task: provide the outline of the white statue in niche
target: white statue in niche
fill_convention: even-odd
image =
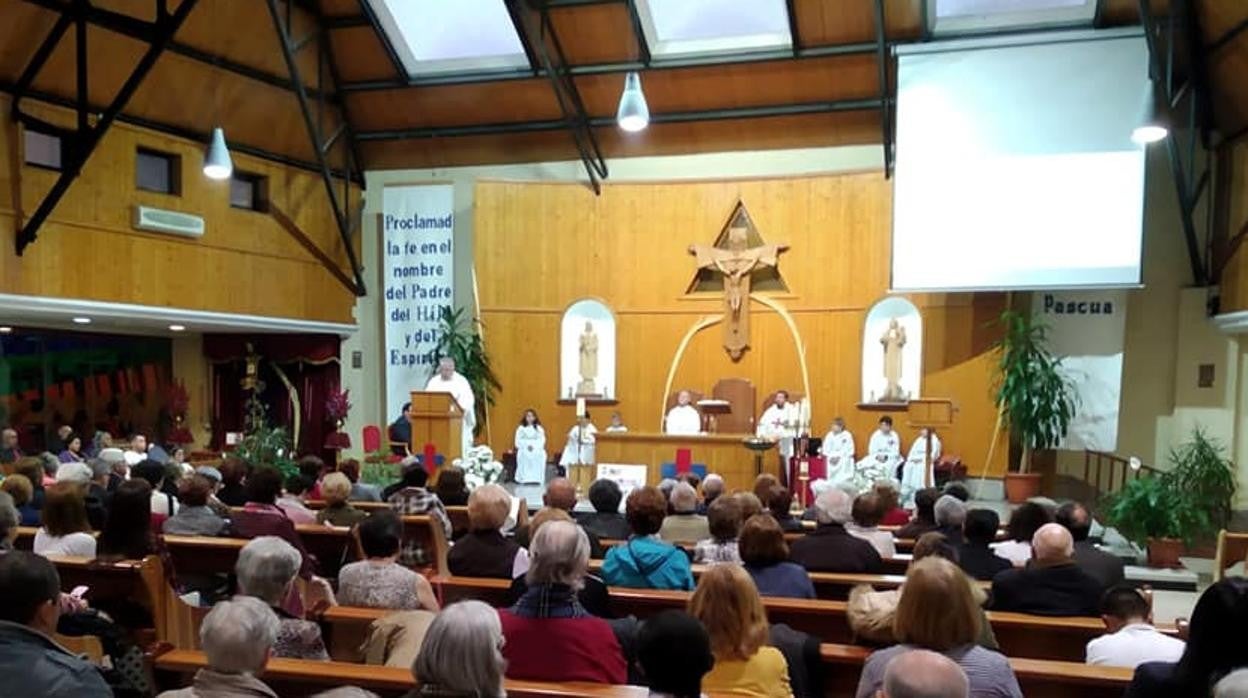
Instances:
[[[871,306],[866,319],[863,336],[862,403],[904,403],[919,397],[922,371],[922,320],[917,308],[904,297],[888,297]]]
[[[598,337],[594,330],[592,321],[586,320],[584,330],[579,339],[579,372],[581,379],[577,389],[577,396],[598,396],[599,392],[595,388],[595,383],[598,373],[598,352],[599,344]]]
[[[560,379],[558,399],[563,400],[586,398],[593,400],[613,400],[616,393],[615,379],[616,365],[616,320],[610,308],[600,301],[593,299],[582,299],[571,304],[562,316],[560,334]]]

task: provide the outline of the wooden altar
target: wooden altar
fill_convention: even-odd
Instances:
[[[728,490],[752,490],[755,475],[753,453],[743,446],[744,434],[721,434],[686,436],[631,432],[617,433],[600,432],[597,436],[596,459],[598,463],[647,465],[647,484],[657,485],[661,478],[660,471],[662,464],[675,462],[677,448],[690,448],[693,463],[706,465],[707,471],[720,474],[724,479]],[[765,471],[777,475],[778,466],[774,458],[765,458]]]

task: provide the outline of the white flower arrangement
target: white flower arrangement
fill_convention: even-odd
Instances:
[[[482,485],[495,483],[501,480],[504,469],[502,463],[496,460],[491,449],[485,445],[472,447],[463,457],[454,460],[452,464],[464,471],[466,488],[471,491]]]
[[[896,481],[892,462],[881,462],[869,457],[864,464],[855,465],[852,479],[847,483],[848,487],[859,493],[871,491],[877,481],[882,480]]]

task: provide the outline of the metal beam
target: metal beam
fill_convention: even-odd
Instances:
[[[893,155],[892,139],[893,135],[891,111],[890,107],[891,91],[889,73],[889,63],[885,13],[883,0],[874,0],[874,16],[877,38],[876,47],[881,118],[881,126],[885,177],[890,178],[892,173]]]
[[[508,14],[514,29],[521,43],[529,68],[527,72],[531,77],[537,74],[540,63],[540,59],[536,52],[531,38],[526,30],[523,17],[518,4],[510,3],[505,3]]]
[[[1213,56],[1232,42],[1242,33],[1248,28],[1248,17],[1246,17],[1225,32],[1217,39],[1208,45],[1205,50],[1208,56]]]
[[[284,90],[293,92],[293,85],[287,80],[271,73],[183,43],[171,41],[166,50],[172,53],[213,68]],[[91,25],[146,43],[151,35],[151,23],[120,13],[89,5],[86,20]],[[70,4],[59,0],[22,0],[50,11],[61,12],[62,16],[73,11]],[[311,89],[310,93],[319,97],[319,90]],[[337,100],[337,95],[326,95],[332,100]]]
[[[648,68],[652,62],[652,57],[650,49],[644,29],[639,9],[636,0],[625,0],[627,5],[631,29],[635,39],[638,49],[638,55],[642,64]]]
[[[76,145],[66,162],[64,168],[35,211],[18,233],[15,243],[17,256],[21,256],[25,248],[37,238],[38,230],[78,176],[92,153],[179,29],[199,0],[183,0],[175,12],[169,15],[160,14],[155,23],[155,30],[146,50],[107,108],[100,115],[95,125],[84,132],[79,132]]]
[[[372,27],[371,23],[367,17],[363,15],[348,15],[342,16],[324,17],[324,27],[328,30],[333,30],[363,27]]]
[[[351,242],[350,199],[339,200],[323,145],[325,141],[317,121],[313,116],[307,92],[303,88],[304,84],[294,52],[294,40],[290,33],[290,27],[284,22],[276,0],[266,0],[281,51],[293,83],[306,129],[309,135],[339,233],[350,263],[355,285],[354,291],[357,296],[366,295],[366,289],[359,261]]]
[[[658,124],[779,117],[855,111],[869,111],[879,109],[881,105],[877,98],[865,98],[822,102],[670,112],[665,114],[651,114],[651,124]],[[378,131],[364,131],[356,134],[360,141],[385,141],[447,137],[512,134],[554,131],[568,128],[564,119],[493,123]],[[615,126],[615,115],[590,117],[587,124],[593,128],[606,128]]]
[[[801,40],[798,21],[796,13],[795,0],[786,0],[786,8],[791,38],[791,43],[794,56],[796,56],[801,48]]]
[[[391,62],[397,77],[402,80],[408,78],[408,72],[389,35],[385,30],[371,5],[371,0],[358,0],[362,14],[369,22],[386,52]]]
[[[854,55],[871,55],[877,52],[877,41],[809,47],[799,50],[796,55],[788,50],[771,50],[743,53],[726,56],[695,56],[680,58],[654,60],[648,65],[640,61],[620,61],[574,65],[568,66],[568,73],[573,76],[619,74],[637,71],[654,71],[802,60]],[[342,93],[365,91],[388,90],[435,85],[452,85],[530,79],[536,76],[528,70],[507,70],[407,79],[409,78],[346,82],[338,84],[337,89]],[[547,77],[546,70],[539,68],[536,77]],[[907,41],[892,41],[889,46],[911,43]]]
[[[533,5],[533,0],[505,0],[510,13],[518,19],[516,26],[523,40],[529,42],[549,81],[563,116],[562,123],[572,138],[595,193],[600,193],[600,180],[609,176],[606,162],[589,122],[585,108],[574,81],[567,70],[567,61],[549,16],[544,9],[536,9]]]

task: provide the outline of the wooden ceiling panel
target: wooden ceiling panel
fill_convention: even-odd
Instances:
[[[626,3],[589,5],[557,10],[551,13],[551,20],[567,60],[571,65],[639,60],[639,52]]]
[[[639,134],[626,134],[614,127],[596,129],[596,134],[605,153],[612,157],[786,148],[871,144],[879,141],[879,112],[860,112],[673,124],[655,124]],[[565,130],[535,133],[443,138],[362,144],[363,156],[374,169],[445,167],[463,165],[574,160],[578,157],[570,136]]]
[[[94,105],[104,106],[111,102],[142,56],[146,44],[97,27],[88,26],[87,36],[89,81],[88,86],[89,101]],[[39,71],[33,83],[34,89],[72,98],[76,92],[76,50],[71,29],[59,42],[46,63]]]
[[[286,78],[289,74],[279,43],[276,31],[264,0],[201,0],[175,36],[178,41],[210,53]],[[295,54],[305,84],[315,85],[317,73],[317,49],[315,43],[311,43]],[[300,10],[291,14],[291,34],[298,40],[316,29],[315,20],[307,13]],[[279,8],[284,7],[285,3],[279,3]]]
[[[832,45],[876,41],[876,32],[874,14],[875,0],[839,0],[832,2],[821,0],[795,0],[795,7],[801,41],[804,47],[824,45]],[[917,38],[921,33],[922,25],[921,0],[885,0],[885,22],[889,40]]]
[[[388,55],[382,42],[371,27],[354,27],[330,31],[330,36],[340,77],[345,82],[391,79],[397,77],[396,70]]]
[[[1236,133],[1248,125],[1248,81],[1244,80],[1248,73],[1248,31],[1244,31],[1207,57],[1207,67],[1214,94],[1215,125],[1225,134]],[[1240,0],[1209,0],[1197,4],[1198,18],[1208,44],[1215,42],[1248,18],[1248,5]]]
[[[55,15],[18,0],[3,0],[0,4],[0,17],[4,17],[0,24],[0,79],[11,82],[17,79],[55,22]]]
[[[361,14],[359,0],[319,0],[319,8],[321,13],[326,16],[332,17],[357,16]]]
[[[779,61],[696,68],[653,70],[642,73],[642,85],[652,114],[689,111],[710,108],[757,106],[825,101],[836,99],[872,97],[878,93],[878,71],[874,56],[865,54],[789,61]],[[591,116],[613,115],[617,108],[625,76],[615,74],[577,77],[576,83]]]
[[[562,117],[550,83],[545,77],[501,82],[435,86],[351,93],[347,99],[356,131],[382,130],[419,127],[557,119]]]

